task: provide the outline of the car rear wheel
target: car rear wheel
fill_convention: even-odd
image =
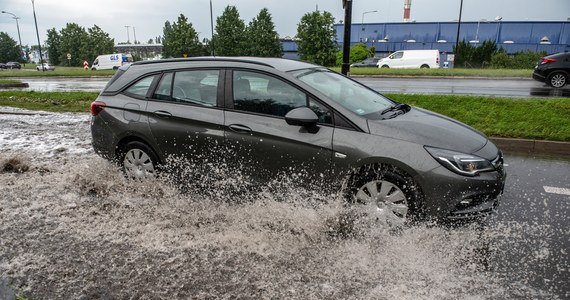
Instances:
[[[152,149],[145,144],[140,142],[129,142],[120,153],[120,162],[122,165],[125,175],[129,178],[138,180],[142,180],[155,177],[156,175],[158,163],[158,158]]]
[[[355,175],[349,180],[347,194],[348,201],[352,204],[354,209],[358,216],[383,225],[394,226],[400,226],[419,217],[420,211],[419,206],[422,200],[422,194],[420,190],[412,179],[399,169],[388,165],[375,165],[363,167],[358,174]]]
[[[566,85],[568,81],[568,75],[562,72],[553,72],[549,77],[548,83],[553,87],[556,88],[560,88]]]
[[[421,65],[420,69],[421,68],[422,69],[429,69],[430,67],[428,66],[430,65],[425,64]]]

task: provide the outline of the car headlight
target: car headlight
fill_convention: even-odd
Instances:
[[[488,160],[474,155],[448,150],[424,146],[424,148],[441,164],[448,169],[458,174],[466,176],[477,176],[479,173],[489,171],[494,171],[495,169],[491,162]]]

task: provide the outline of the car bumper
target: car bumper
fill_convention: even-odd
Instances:
[[[545,82],[546,78],[544,75],[536,72],[534,72],[532,76],[533,79],[541,82]]]
[[[438,167],[422,175],[416,176],[416,180],[423,187],[431,187],[429,188],[423,188],[425,205],[424,204],[425,213],[428,218],[433,218],[441,220],[447,220],[468,219],[478,217],[492,212],[498,205],[503,192],[507,174],[502,168],[498,171],[480,173],[477,177],[467,177],[456,174],[443,167]]]

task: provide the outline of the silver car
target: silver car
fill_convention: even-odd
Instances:
[[[120,68],[91,106],[92,145],[98,154],[121,165],[128,176],[136,178],[152,177],[171,157],[184,157],[195,161],[217,159],[234,165],[242,172],[261,182],[282,173],[304,171],[311,181],[323,182],[324,188],[335,189],[342,187],[345,199],[363,212],[391,223],[401,223],[411,219],[460,219],[474,217],[491,211],[497,206],[506,178],[501,151],[483,134],[460,122],[438,114],[391,100],[364,85],[321,66],[298,61],[274,58],[232,57],[204,57],[198,58],[137,62]]]

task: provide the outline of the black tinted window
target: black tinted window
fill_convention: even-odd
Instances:
[[[217,88],[218,84],[219,70],[193,70],[189,71],[182,71],[164,74],[159,83],[153,95],[155,99],[207,106],[216,106],[217,102]]]
[[[233,71],[233,91],[234,109],[278,116],[283,116],[292,109],[299,107],[307,106],[307,96],[301,91],[287,83],[277,78],[258,73],[243,71]]]
[[[193,71],[181,71],[175,73],[172,88],[172,99],[179,102],[210,106],[216,106],[217,102],[217,88],[218,84],[219,70],[197,70]]]

